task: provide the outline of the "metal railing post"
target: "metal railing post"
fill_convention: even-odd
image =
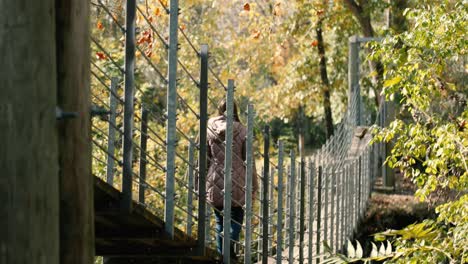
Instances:
[[[192,230],[193,221],[192,223],[193,202],[194,179],[194,148],[195,148],[193,140],[190,140],[188,148],[188,180],[187,201],[187,218],[186,229],[187,233],[191,238]]]
[[[327,165],[324,170],[324,186],[325,184],[324,193],[324,235],[323,239],[328,245],[329,243],[328,239],[329,219],[329,190],[330,174],[330,170],[329,165]]]
[[[226,120],[225,150],[224,173],[224,201],[223,212],[224,216],[223,221],[223,246],[222,250],[223,254],[223,263],[229,264],[231,260],[230,256],[231,240],[231,213],[232,191],[232,165],[233,131],[233,122],[234,94],[234,81],[230,78],[228,82],[226,102]]]
[[[115,134],[116,121],[117,99],[118,99],[115,95],[117,94],[118,80],[115,76],[111,78],[111,83],[109,99],[110,114],[109,116],[108,139],[107,158],[106,179],[108,184],[113,185],[114,174],[114,170],[115,162],[112,156],[115,152],[115,141],[116,143]]]
[[[285,218],[284,227],[285,249],[290,247],[289,246],[289,225],[291,216],[290,215],[291,210],[290,207],[290,196],[291,190],[290,192],[291,186],[291,181],[290,183],[291,177],[291,166],[292,165],[288,164],[286,170],[286,182],[285,205]]]
[[[134,106],[134,83],[135,61],[135,28],[136,6],[136,0],[128,0],[126,3],[126,21],[125,44],[125,75],[124,81],[125,85],[124,96],[124,113],[123,136],[123,169],[122,192],[122,208],[129,213],[132,209],[132,188],[133,166],[132,162],[133,158],[133,128]]]
[[[313,233],[314,205],[314,187],[315,165],[309,159],[309,213],[309,219],[308,227],[309,231],[308,236],[308,263],[310,264],[312,263],[313,249]]]
[[[245,239],[244,264],[251,264],[252,227],[251,225],[252,213],[252,203],[253,179],[254,175],[253,168],[253,161],[254,163],[253,154],[253,146],[254,112],[253,106],[250,103],[248,106],[247,131],[246,146],[246,207],[246,220]]]
[[[357,162],[358,183],[358,199],[357,204],[358,206],[358,210],[357,214],[358,220],[357,222],[359,222],[359,219],[361,215],[362,209],[362,202],[363,198],[362,191],[363,191],[362,184],[363,179],[362,174],[362,170],[361,165],[362,159],[360,155]]]
[[[352,98],[351,102],[356,104],[355,116],[353,121],[355,125],[359,126],[361,123],[361,105],[360,98],[359,75],[359,55],[360,43],[357,36],[353,36],[349,38],[349,61],[348,72],[349,94],[348,98]]]
[[[169,41],[168,64],[168,75],[167,98],[167,114],[166,137],[166,168],[165,191],[165,213],[164,217],[165,225],[165,230],[171,239],[174,237],[174,217],[175,195],[175,160],[176,136],[176,125],[177,103],[177,69],[178,59],[177,55],[178,47],[178,21],[179,7],[178,0],[170,0],[169,29]]]
[[[262,244],[263,238],[263,217],[264,219],[263,210],[263,202],[264,204],[263,195],[263,190],[265,187],[262,179],[259,182],[259,202],[260,204],[258,210],[259,208],[259,220],[258,229],[257,250],[257,261],[258,263],[262,255],[263,249],[263,242]],[[260,174],[263,175],[264,173],[264,168],[262,165]]]
[[[289,264],[293,264],[294,260],[294,253],[295,231],[295,194],[296,178],[295,180],[296,172],[296,167],[295,154],[294,150],[291,150],[290,154],[291,170],[291,177],[290,181],[291,185],[290,190],[290,204],[289,208],[290,212],[289,227]]]
[[[270,168],[269,185],[269,193],[268,205],[269,203],[268,209],[269,213],[268,222],[268,255],[272,255],[272,246],[274,237],[273,230],[273,226],[274,206],[274,179],[275,169],[273,166]]]
[[[199,122],[199,143],[198,170],[198,219],[197,242],[197,250],[199,255],[205,255],[205,240],[206,236],[205,232],[206,224],[202,224],[206,222],[206,190],[207,160],[207,127],[208,113],[207,114],[208,103],[208,45],[204,44],[201,45],[200,60],[200,78],[199,113],[200,117]]]
[[[268,260],[268,241],[269,235],[268,231],[269,215],[269,206],[268,195],[269,187],[268,189],[269,181],[269,172],[270,168],[269,157],[269,147],[270,143],[269,126],[265,125],[263,133],[264,143],[263,155],[264,161],[263,168],[264,166],[263,175],[263,192],[262,196],[263,204],[262,203],[263,211],[263,216],[262,223],[263,221],[262,244],[262,263],[267,264]]]
[[[277,264],[281,264],[283,260],[282,261],[283,241],[283,188],[284,190],[283,181],[283,142],[279,140],[278,145],[278,202],[277,209],[278,207],[277,220],[277,241],[276,260]]]
[[[346,213],[347,206],[346,205],[346,177],[346,163],[343,163],[342,167],[343,167],[341,175],[341,194],[342,192],[341,199],[341,226],[341,230],[340,239],[341,243],[340,246],[340,250],[342,250],[345,243],[345,235],[346,231],[345,226],[345,220],[347,223],[348,219]]]
[[[342,167],[338,167],[340,168],[337,168],[336,181],[336,222],[335,243],[335,252],[339,252],[340,242],[340,232],[342,232],[341,224],[343,221],[342,217],[341,198],[343,194],[341,190],[342,182],[341,175],[342,177]]]
[[[321,251],[320,240],[321,242],[321,212],[322,192],[322,180],[323,168],[321,165],[318,167],[317,188],[317,213],[316,242],[316,255],[319,256]],[[317,264],[320,263],[320,258],[317,258],[316,261]]]
[[[141,109],[141,121],[140,128],[141,132],[140,139],[140,151],[139,174],[139,203],[145,204],[146,174],[147,156],[146,157],[147,150],[147,141],[148,137],[147,133],[148,127],[148,111],[143,106]]]
[[[300,203],[299,236],[299,263],[303,263],[304,261],[304,243],[305,223],[305,186],[306,188],[305,173],[304,155],[303,151],[301,151],[300,156]]]
[[[336,181],[335,177],[336,175],[335,170],[337,169],[335,165],[332,165],[331,174],[330,173],[331,181],[331,191],[330,189],[331,195],[331,203],[330,208],[331,206],[330,215],[330,235],[329,244],[331,248],[332,246],[332,250],[335,250],[334,242],[335,234],[334,235],[335,229],[335,209]]]

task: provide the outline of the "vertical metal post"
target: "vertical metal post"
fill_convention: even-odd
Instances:
[[[309,167],[308,165],[309,171],[309,209],[308,238],[308,263],[310,264],[312,263],[313,249],[313,233],[314,205],[314,187],[315,165],[309,159]]]
[[[350,161],[347,168],[348,169],[347,176],[347,201],[348,207],[347,212],[349,221],[350,221],[348,225],[347,226],[347,236],[349,239],[352,228],[353,223],[352,214],[352,204],[353,194],[351,186],[351,182],[353,177],[352,170],[352,161]]]
[[[359,126],[361,123],[361,106],[360,99],[359,74],[359,46],[360,44],[357,36],[351,36],[349,39],[349,57],[348,74],[349,94],[348,98],[352,98],[350,101],[351,104],[355,103],[356,107],[354,119],[355,125]]]
[[[342,193],[341,189],[342,183],[341,179],[342,173],[342,167],[338,167],[337,169],[336,180],[336,222],[335,243],[335,252],[339,252],[340,242],[340,232],[342,231],[341,227],[341,223],[343,220],[341,216],[342,215],[341,208],[341,201]]]
[[[107,167],[106,171],[107,177],[107,183],[113,186],[114,170],[115,162],[112,156],[115,152],[115,143],[116,139],[115,138],[116,116],[117,102],[117,97],[114,95],[117,95],[118,79],[115,77],[111,77],[111,85],[110,89],[111,91],[109,97],[109,103],[110,109],[108,133],[108,144],[107,153],[110,153],[107,156],[107,163],[106,161]]]
[[[345,244],[346,232],[346,228],[344,219],[348,220],[347,216],[346,211],[348,207],[346,203],[347,194],[346,191],[346,185],[347,167],[346,163],[343,164],[342,181],[342,197],[341,202],[342,206],[342,211],[341,215],[343,220],[341,224],[341,231],[342,229],[341,236],[341,250]]]
[[[361,191],[362,193],[362,180],[363,180],[362,176],[361,163],[362,159],[361,156],[359,156],[357,162],[358,162],[357,165],[358,183],[358,191],[357,196],[358,194],[357,201],[357,213],[358,221],[361,214],[362,208],[362,196],[363,198]]]
[[[262,246],[262,264],[268,264],[268,238],[269,234],[268,232],[269,208],[268,193],[269,187],[268,189],[269,179],[269,163],[270,165],[269,156],[269,148],[270,142],[269,127],[270,126],[266,125],[263,132],[264,142],[263,156],[264,160],[263,183],[263,195],[262,193],[263,200],[263,216],[262,223],[263,221]]]
[[[178,60],[177,56],[178,44],[178,19],[179,9],[178,0],[170,0],[169,37],[168,68],[167,106],[166,145],[167,158],[166,159],[166,170],[165,193],[165,213],[164,217],[165,225],[165,230],[171,239],[174,237],[174,216],[175,194],[175,160],[176,136],[176,125],[177,103],[177,66]]]
[[[207,125],[208,115],[207,111],[208,103],[207,99],[208,97],[208,45],[205,44],[201,45],[200,60],[200,80],[199,111],[200,116],[199,123],[199,141],[198,172],[198,216],[197,245],[197,250],[199,255],[205,255],[205,236],[206,238],[205,229],[206,215],[207,208],[206,207],[206,187],[207,161]]]
[[[192,235],[192,227],[193,223],[192,223],[193,201],[194,179],[194,144],[193,140],[190,140],[188,150],[188,180],[187,201],[187,223],[186,227],[187,233],[191,238]]]
[[[322,178],[323,170],[322,166],[318,167],[317,188],[317,222],[316,227],[316,255],[319,256],[321,251],[321,245],[320,247],[321,239],[321,212],[322,192]],[[320,263],[320,258],[317,258],[316,261],[317,264]]]
[[[233,122],[234,94],[234,81],[230,78],[228,82],[226,102],[226,120],[225,150],[224,173],[224,201],[223,212],[224,216],[223,221],[223,263],[229,264],[231,260],[230,256],[231,240],[231,235],[230,231],[231,227],[231,212],[232,190],[232,165],[233,131]]]
[[[331,194],[331,198],[330,223],[330,240],[329,244],[332,249],[335,253],[336,248],[334,245],[334,241],[335,223],[336,225],[335,219],[335,215],[336,217],[335,211],[336,187],[336,181],[335,176],[336,178],[336,174],[335,170],[338,168],[334,165],[332,165],[330,177],[331,177],[331,191],[330,189]]]
[[[294,257],[295,227],[295,191],[296,181],[295,177],[296,173],[296,167],[295,154],[294,150],[291,150],[290,155],[291,168],[290,191],[290,208],[289,231],[289,264],[293,264],[294,262]]]
[[[276,260],[277,264],[281,264],[282,262],[283,239],[283,187],[284,189],[283,182],[283,142],[279,140],[278,145],[278,204],[277,209],[278,207],[277,220],[277,241]]]
[[[288,224],[289,226],[291,216],[290,215],[291,210],[290,207],[290,199],[291,179],[291,164],[287,165],[286,174],[286,191],[285,198],[286,196],[285,205],[285,213],[286,211],[285,218],[284,226],[285,228],[285,233],[284,235],[286,243],[285,244],[285,249],[289,246],[288,241],[289,243],[289,231]]]
[[[271,255],[272,253],[272,246],[274,237],[273,230],[273,225],[274,205],[274,180],[275,168],[271,166],[270,170],[269,191],[268,196],[269,194],[268,205],[269,203],[268,214],[268,254]]]
[[[247,128],[246,151],[246,209],[246,220],[245,239],[244,264],[251,264],[251,256],[252,234],[252,228],[251,224],[252,214],[252,207],[253,177],[256,177],[253,170],[253,146],[254,112],[253,106],[249,103],[248,108]]]
[[[328,165],[327,166],[324,170],[324,186],[325,184],[324,191],[324,235],[323,239],[328,245],[329,243],[328,239],[329,219],[329,191],[330,173],[330,169]]]
[[[353,220],[352,231],[353,235],[356,227],[357,217],[357,205],[358,193],[357,193],[354,191],[352,193],[353,195],[353,200],[352,198],[353,205],[352,216]],[[357,190],[356,189],[356,184],[357,180],[356,176],[357,172],[357,169],[356,164],[357,166],[356,158],[353,162],[353,173],[351,190]]]
[[[147,154],[147,141],[148,137],[147,133],[148,125],[148,111],[142,106],[141,113],[141,124],[140,128],[141,132],[140,139],[140,151],[139,174],[139,202],[143,204],[145,203],[146,176]]]
[[[259,185],[259,203],[260,201],[259,210],[259,216],[260,216],[258,228],[258,234],[262,234],[262,236],[258,235],[257,254],[257,259],[258,261],[261,257],[263,250],[263,246],[262,242],[263,238],[263,222],[264,217],[263,212],[263,203],[265,202],[263,198],[263,189],[265,188],[263,180],[260,180]],[[263,178],[264,171],[264,168],[262,165],[261,170],[261,174]]]
[[[305,223],[305,189],[306,185],[305,176],[305,164],[304,155],[303,151],[301,151],[300,162],[300,205],[299,238],[299,262],[302,263],[304,262],[304,243]]]
[[[205,231],[203,235],[204,239],[203,245],[209,245],[210,243],[211,238],[210,237],[210,221],[212,212],[213,211],[209,209],[211,208],[207,208],[206,207],[205,212],[203,215],[205,220],[204,222],[205,224],[199,220],[199,225],[203,225],[204,227],[203,226],[204,231]],[[203,252],[204,252],[205,248],[202,248]]]
[[[133,151],[133,128],[134,106],[134,83],[135,61],[135,28],[136,6],[136,0],[128,0],[126,3],[126,20],[125,43],[125,75],[124,81],[125,85],[124,96],[124,113],[123,136],[123,169],[122,192],[122,209],[128,212],[132,211],[132,183],[133,171],[132,167]]]

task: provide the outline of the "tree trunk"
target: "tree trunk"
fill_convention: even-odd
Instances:
[[[323,104],[325,116],[326,129],[327,135],[327,139],[333,135],[333,121],[331,108],[330,89],[331,88],[327,72],[327,67],[326,65],[327,61],[326,57],[323,37],[322,30],[322,19],[320,19],[317,25],[316,31],[318,44],[317,45],[320,62],[319,61],[321,79],[323,87],[322,89],[323,97]]]
[[[0,136],[2,143],[0,150],[0,235],[0,263],[17,264],[29,263],[48,264],[59,264],[59,217],[58,168],[57,163],[58,155],[55,111],[56,99],[54,95],[56,90],[55,31],[55,4],[53,0],[36,1],[16,0],[14,1],[0,1],[0,57],[3,64],[0,75]]]
[[[387,23],[387,27],[392,29],[395,33],[399,34],[407,30],[407,22],[405,16],[403,15],[404,11],[408,6],[407,0],[389,0],[390,7],[387,10],[387,19],[386,17]]]
[[[64,111],[75,112],[79,115],[76,118],[61,120],[58,126],[59,141],[60,187],[60,237],[61,241],[60,254],[60,263],[67,264],[75,263],[88,264],[94,262],[94,229],[93,180],[91,169],[90,111],[90,72],[89,68],[90,62],[89,37],[89,2],[81,0],[56,0],[57,12],[56,16],[57,20],[56,32],[57,38],[57,64],[58,68],[57,85],[58,89],[57,96],[58,104]]]

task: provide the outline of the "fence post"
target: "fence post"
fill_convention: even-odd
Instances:
[[[233,119],[234,97],[234,81],[230,78],[228,82],[226,104],[226,115],[227,122],[226,126],[225,147],[224,175],[224,201],[223,212],[224,216],[223,221],[223,263],[229,264],[231,260],[230,256],[231,240],[231,235],[230,231],[231,227],[231,212],[232,190],[232,155],[233,133]]]
[[[281,264],[282,262],[283,239],[283,187],[284,189],[283,182],[283,142],[279,140],[278,145],[278,204],[277,209],[278,207],[277,220],[277,242],[276,259],[277,264]]]
[[[273,230],[273,226],[274,206],[274,179],[275,169],[273,166],[270,168],[269,191],[269,205],[268,210],[269,208],[268,227],[268,254],[272,256],[272,246],[274,237]]]
[[[263,206],[262,206],[264,202],[263,197],[263,189],[265,188],[264,183],[262,178],[259,183],[259,203],[260,201],[259,210],[259,218],[260,216],[259,223],[258,237],[257,250],[257,263],[260,258],[261,258],[263,250],[263,243],[262,245],[263,239],[263,217],[264,219],[263,210]],[[263,164],[261,168],[261,174],[263,178],[264,170]]]
[[[207,159],[207,146],[206,142],[207,138],[207,123],[208,117],[207,108],[208,86],[208,45],[202,43],[201,47],[200,58],[200,83],[199,110],[200,114],[199,125],[199,137],[198,176],[198,219],[197,242],[197,248],[198,254],[203,256],[205,253],[205,239],[206,237],[205,230],[206,214],[207,209],[206,206],[206,189]]]
[[[340,203],[341,203],[341,198],[343,194],[341,190],[342,182],[341,178],[342,174],[342,167],[338,167],[337,169],[336,180],[336,223],[335,244],[335,252],[337,253],[339,252],[340,242],[340,232],[342,232],[341,225],[343,221],[342,217],[340,216],[342,215]]]
[[[324,193],[324,235],[323,239],[328,245],[328,239],[329,219],[329,191],[330,173],[330,169],[328,164],[324,170],[324,186],[325,184]]]
[[[358,173],[358,213],[358,223],[361,216],[361,213],[363,208],[362,204],[363,196],[362,192],[363,190],[362,186],[363,182],[362,171],[361,163],[362,161],[361,154],[358,159],[357,169]]]
[[[285,242],[285,250],[287,246],[288,249],[289,247],[289,230],[288,226],[290,222],[291,214],[290,216],[291,211],[290,206],[291,202],[290,201],[290,196],[291,190],[290,192],[291,186],[291,165],[289,164],[287,165],[286,174],[286,191],[285,198],[286,196],[285,205],[285,220],[284,224],[285,230],[284,234]]]
[[[335,191],[336,185],[336,181],[335,176],[336,178],[336,174],[335,170],[338,168],[334,165],[332,165],[331,174],[330,173],[331,181],[331,191],[330,189],[331,194],[331,198],[330,223],[330,240],[329,244],[332,249],[332,250],[336,250],[336,247],[334,245],[334,241],[335,233],[334,235],[335,229],[335,201],[336,189]]]
[[[357,223],[358,200],[359,196],[359,189],[358,192],[353,191],[353,209],[352,213],[354,221],[353,220],[352,235],[353,235],[356,229]],[[359,176],[357,171],[357,161],[355,158],[353,161],[353,173],[351,190],[356,190],[358,177],[357,179],[356,176],[360,177]]]
[[[302,263],[304,262],[304,242],[305,222],[305,187],[306,183],[305,180],[305,172],[304,155],[303,151],[301,151],[300,156],[300,205],[299,238],[299,262]]]
[[[269,169],[270,171],[269,162],[269,145],[270,141],[269,136],[269,127],[267,124],[264,128],[263,138],[264,136],[264,151],[263,153],[264,157],[263,186],[263,216],[262,223],[263,221],[262,246],[262,263],[267,264],[268,260],[268,241],[269,235],[268,231],[269,215],[269,206],[268,195],[269,187],[268,189],[269,179]]]
[[[294,150],[291,150],[290,155],[291,168],[290,191],[290,204],[289,208],[290,212],[289,227],[289,264],[293,264],[294,260],[294,255],[295,227],[295,190],[296,182],[295,176],[296,172],[295,163],[295,154]]]
[[[106,178],[108,184],[113,185],[114,171],[114,158],[112,157],[115,153],[115,135],[116,119],[117,99],[116,95],[117,95],[118,80],[115,76],[111,78],[111,83],[109,99],[109,105],[110,109],[108,133],[108,143],[107,154],[108,152],[107,159],[107,167],[106,172],[107,176]]]
[[[312,263],[313,249],[313,230],[314,208],[314,176],[315,168],[314,163],[312,163],[310,159],[309,162],[309,220],[308,227],[309,231],[308,244],[308,263],[310,264]]]
[[[193,201],[194,179],[194,144],[193,140],[190,140],[188,150],[188,180],[187,201],[187,223],[186,227],[187,233],[191,238],[192,231],[192,227],[193,223],[192,223]]]
[[[254,122],[253,124],[254,112],[253,107],[250,103],[248,106],[247,130],[246,149],[246,219],[245,240],[244,263],[249,264],[251,263],[251,256],[252,234],[252,228],[251,224],[252,214],[252,205],[253,177],[256,177],[256,172],[253,171],[253,134]]]
[[[321,165],[318,167],[317,188],[317,216],[316,241],[316,255],[318,256],[320,255],[320,251],[321,231],[321,212],[322,192],[322,180],[323,168]],[[317,264],[320,263],[320,258],[317,258],[316,261]]]
[[[146,178],[147,152],[147,141],[148,137],[147,132],[148,124],[147,126],[148,118],[148,111],[143,106],[141,109],[141,124],[140,128],[141,132],[140,139],[140,152],[139,175],[139,203],[144,204],[145,202],[145,196]]]
[[[356,103],[353,101],[357,100],[356,105],[356,109],[354,119],[355,125],[359,126],[361,123],[361,107],[360,98],[359,75],[359,47],[360,43],[357,36],[351,36],[349,39],[349,61],[348,72],[349,94],[348,98],[352,98],[350,101],[351,104]]]
[[[136,5],[136,0],[128,0],[126,3],[126,21],[125,44],[125,72],[124,109],[123,140],[123,168],[122,191],[122,209],[128,212],[132,210],[132,184],[133,171],[132,167],[133,153],[133,128],[134,106],[134,82],[135,60],[135,27]]]
[[[348,227],[348,231],[347,234],[348,238],[350,238],[352,231],[354,223],[353,214],[353,203],[354,193],[352,188],[353,172],[353,165],[351,160],[348,165],[348,182],[347,186],[348,190],[347,189],[348,198],[348,202],[349,206],[348,211],[348,216],[350,220],[350,223]]]
[[[175,194],[175,159],[176,137],[176,125],[177,103],[177,67],[178,59],[177,55],[178,45],[178,19],[179,9],[178,0],[170,0],[169,37],[168,68],[167,106],[166,149],[166,170],[165,193],[165,213],[164,217],[165,225],[165,230],[168,234],[170,238],[174,238],[174,216]]]

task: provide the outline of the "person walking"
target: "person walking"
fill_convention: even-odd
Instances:
[[[222,254],[223,213],[224,197],[223,191],[224,187],[225,136],[227,124],[226,111],[226,100],[224,99],[218,104],[218,116],[209,119],[207,124],[208,128],[207,135],[207,155],[208,153],[207,165],[208,169],[206,187],[207,200],[214,208],[216,227],[217,251]],[[235,257],[234,246],[234,241],[238,242],[243,221],[244,216],[245,194],[246,172],[245,162],[246,160],[246,138],[247,130],[240,121],[237,106],[234,102],[233,142],[232,151],[232,194],[231,215],[232,219],[231,224],[231,256]],[[255,200],[255,195],[258,189],[258,184],[255,167],[255,161],[253,165],[252,184],[253,188],[252,199]]]

